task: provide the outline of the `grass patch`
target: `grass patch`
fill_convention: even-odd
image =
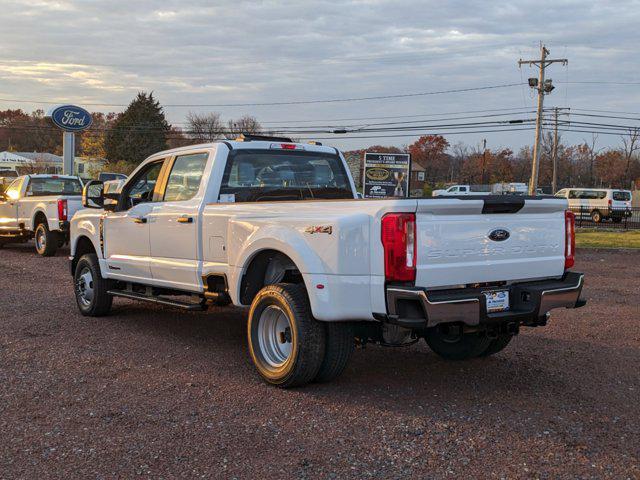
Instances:
[[[610,231],[588,230],[576,229],[576,246],[584,248],[635,248],[640,249],[640,231]]]

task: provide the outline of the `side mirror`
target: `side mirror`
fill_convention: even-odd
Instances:
[[[104,185],[102,181],[93,180],[84,185],[82,196],[82,204],[84,208],[95,208],[99,209],[104,207],[104,195],[103,191]]]

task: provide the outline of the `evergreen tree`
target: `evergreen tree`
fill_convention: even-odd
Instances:
[[[107,158],[111,161],[124,161],[131,164],[136,165],[150,155],[167,148],[167,136],[170,130],[170,126],[166,120],[161,106],[151,93],[140,92],[123,113],[118,116],[106,135],[105,142],[105,150]]]

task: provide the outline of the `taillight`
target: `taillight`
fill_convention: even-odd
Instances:
[[[414,282],[416,277],[416,263],[417,259],[416,238],[416,227],[415,214],[411,213],[390,213],[382,217],[382,242],[384,249],[385,277],[387,281],[410,282]]]
[[[58,217],[59,221],[66,221],[67,219],[68,211],[67,204],[67,200],[60,199],[57,203],[58,213]]]
[[[608,206],[611,207],[612,205],[612,199],[609,199],[608,202]]]
[[[565,213],[565,270],[570,268],[574,266],[575,262],[575,214],[571,211],[566,210]]]

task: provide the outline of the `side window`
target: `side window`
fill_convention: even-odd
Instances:
[[[607,194],[607,192],[605,191],[601,191],[597,192],[597,199],[602,199],[606,198]]]
[[[170,174],[168,180],[164,196],[164,201],[185,201],[194,197],[198,192],[207,160],[208,154],[204,153],[196,154],[184,155],[176,157]]]
[[[467,192],[467,187],[460,187],[460,192]]]
[[[18,199],[20,194],[23,178],[18,178],[12,182],[8,187],[5,193],[6,197],[10,200],[14,200]]]
[[[458,192],[458,187],[456,186],[454,187],[452,187],[448,189],[448,192],[452,192],[453,193]]]
[[[137,174],[125,191],[123,198],[124,204],[123,206],[125,210],[130,208],[140,203],[145,203],[153,201],[153,193],[164,161],[158,161],[148,165]]]
[[[579,199],[580,197],[579,191],[575,190],[570,190],[569,193],[568,198],[573,199]]]

